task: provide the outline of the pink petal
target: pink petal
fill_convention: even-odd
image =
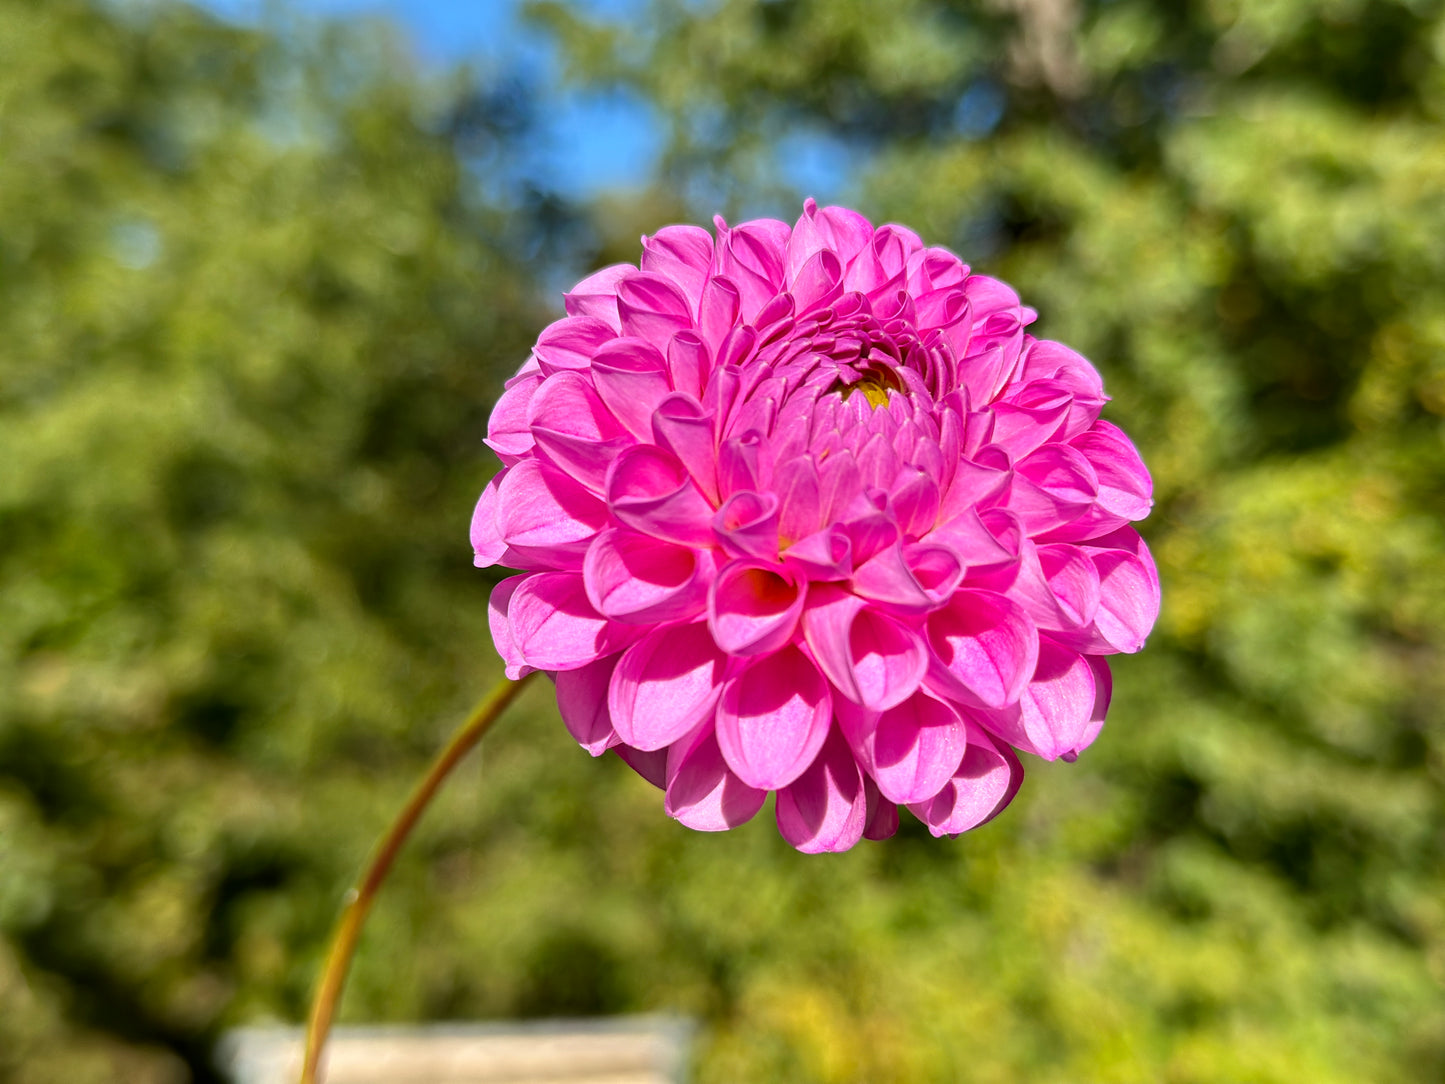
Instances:
[[[968,404],[966,392],[954,392],[944,401],[950,405],[948,421],[958,416],[963,418],[962,431],[959,435],[960,450],[965,457],[972,458],[980,455],[986,448],[990,449],[995,421],[993,412],[987,408],[975,410]],[[1007,454],[1000,449],[999,453],[1008,465]]]
[[[1011,801],[1022,781],[1023,768],[1011,750],[990,740],[982,729],[970,723],[968,727],[968,744],[958,771],[937,796],[929,801],[910,806],[911,810],[927,825],[934,836],[955,835],[974,828],[990,819]]]
[[[723,277],[711,277],[705,284],[699,306],[698,327],[704,343],[714,359],[718,359],[720,349],[728,337],[737,326],[740,318],[741,298],[738,288],[728,279]]]
[[[1018,295],[1008,284],[994,278],[979,274],[973,274],[966,279],[964,286],[978,314],[978,320],[982,322],[996,314],[1008,314],[1017,318],[1021,305]]]
[[[721,649],[731,655],[757,655],[777,650],[790,639],[803,608],[807,583],[789,570],[740,558],[723,567],[711,586],[708,603],[708,621],[713,637]]]
[[[1048,530],[1034,532],[1033,537],[1042,542],[1079,543],[1116,530],[1126,525],[1128,520],[1109,511],[1096,501],[1087,507],[1078,516]]]
[[[669,342],[666,353],[668,371],[674,388],[694,398],[700,396],[710,374],[711,364],[709,351],[697,334],[691,331],[676,333]]]
[[[1072,627],[1087,625],[1095,617],[1101,597],[1101,583],[1097,569],[1077,547],[1066,545],[1044,544],[1037,547],[1037,554],[1044,577],[1061,611]]]
[[[779,531],[785,546],[815,533],[822,525],[820,480],[816,464],[811,455],[799,455],[779,464],[774,472],[773,487],[779,498]]]
[[[903,484],[895,486],[891,494],[891,503],[901,531],[906,538],[916,540],[932,530],[937,523],[941,497],[937,483],[923,471],[905,467],[902,473],[905,479]]]
[[[906,274],[912,258],[915,254],[923,252],[925,247],[920,237],[913,230],[894,224],[887,224],[876,230],[873,239],[873,249],[882,267],[892,279]]]
[[[621,759],[641,777],[659,789],[663,789],[666,784],[668,750],[643,751],[626,745],[617,745],[612,749]]]
[[[1017,604],[997,593],[967,589],[958,591],[946,607],[931,614],[926,631],[936,662],[930,670],[930,680],[938,679],[942,693],[987,707],[1001,708],[1017,701],[1035,670],[1038,654],[1038,636],[1035,626]]]
[[[915,543],[905,546],[902,551],[904,561],[913,579],[928,597],[931,608],[944,605],[951,597],[963,579],[965,567],[952,547],[930,543]]]
[[[1152,480],[1134,445],[1122,431],[1108,422],[1100,420],[1094,424],[1093,429],[1073,439],[1070,444],[1090,461],[1098,477],[1098,502],[1104,509],[1127,520],[1140,520],[1148,516],[1152,505]]]
[[[792,846],[805,853],[838,852],[849,850],[862,836],[868,815],[862,775],[849,747],[837,729],[833,727],[816,759],[794,782],[777,792],[776,817],[780,833]]]
[[[577,669],[623,647],[628,634],[594,610],[587,598],[581,573],[545,572],[524,577],[509,600],[507,615],[517,654],[527,665],[540,670],[555,671]]]
[[[1101,657],[1085,655],[1084,658],[1093,673],[1096,694],[1091,718],[1088,726],[1081,731],[1076,749],[1062,754],[1060,758],[1067,762],[1073,762],[1077,757],[1078,751],[1091,745],[1101,731],[1112,696],[1112,676],[1107,661]]]
[[[692,306],[688,297],[680,287],[665,277],[647,272],[636,272],[623,278],[617,287],[617,301],[623,334],[646,340],[663,349],[674,334],[693,327]]]
[[[1049,381],[1067,389],[1073,397],[1069,418],[1064,431],[1070,437],[1089,428],[1097,418],[1100,410],[1107,399],[1098,373],[1091,363],[1081,355],[1060,343],[1044,340],[1036,340],[1026,335],[1022,369],[1019,378],[1021,382]]]
[[[919,803],[938,794],[957,770],[966,747],[966,724],[956,708],[922,690],[902,703],[881,713],[867,713],[838,703],[838,717],[861,764],[876,783],[884,797],[899,804]]]
[[[1100,580],[1096,566],[1075,546],[1055,544],[1038,545],[1025,539],[1020,573],[1010,593],[1041,630],[1061,631],[1085,628],[1095,619],[1100,599]]]
[[[738,436],[725,439],[718,448],[717,473],[720,495],[727,497],[738,491],[763,489],[762,482],[764,474],[762,456],[764,439],[757,430],[751,430]]]
[[[537,446],[562,470],[594,492],[600,493],[611,461],[625,448],[635,443],[599,398],[588,377],[574,372],[561,372],[544,381],[529,404],[529,420]]]
[[[603,320],[588,316],[565,317],[555,322],[542,331],[533,352],[540,362],[542,374],[549,376],[564,371],[586,371],[590,366],[592,358],[601,346],[616,337],[616,330]]]
[[[695,313],[713,260],[713,243],[711,235],[705,230],[691,225],[670,225],[658,230],[652,237],[643,237],[643,251],[640,263],[643,270],[664,276],[679,286],[687,297]]]
[[[815,224],[826,247],[837,253],[845,265],[849,264],[871,244],[875,232],[871,223],[862,215],[855,211],[839,206],[828,206],[819,209],[814,217]],[[805,201],[805,214],[808,205]]]
[[[677,458],[664,449],[650,445],[637,445],[619,454],[608,471],[605,490],[610,510],[617,521],[645,534],[686,545],[709,545],[713,540],[712,521],[713,511]]]
[[[917,581],[909,568],[900,543],[894,542],[855,569],[850,581],[852,590],[859,595],[899,613],[921,613],[936,606],[936,601]]]
[[[975,509],[970,509],[928,534],[926,543],[947,548],[965,567],[965,583],[985,589],[1004,591],[1014,582],[1019,564],[1023,535],[1022,527],[1011,513],[990,508],[987,521]]]
[[[1133,653],[1141,648],[1158,615],[1160,603],[1160,585],[1153,559],[1138,533],[1131,528],[1123,527],[1103,537],[1081,544],[1078,548],[1089,557],[1100,575],[1100,599],[1093,623],[1083,629],[1051,632],[1051,636],[1072,649],[1088,654]]]
[[[661,402],[653,415],[653,432],[657,444],[677,457],[709,503],[716,504],[719,496],[716,472],[715,422],[698,401],[687,394],[675,393]]]
[[[881,551],[895,544],[901,537],[885,493],[880,490],[857,492],[853,501],[848,505],[842,523],[850,538],[855,567],[859,567]]]
[[[682,621],[701,614],[706,604],[710,562],[700,562],[697,551],[623,528],[612,528],[598,535],[588,550],[582,568],[588,599],[599,613],[613,619],[634,624]]]
[[[1100,599],[1094,622],[1096,629],[1112,649],[1131,654],[1141,649],[1158,616],[1160,605],[1160,596],[1157,575],[1147,549],[1140,540],[1138,555],[1118,550],[1097,550],[1090,553],[1100,577]]]
[[[864,780],[867,808],[864,838],[877,841],[891,838],[897,831],[899,824],[898,807],[895,803],[884,798],[879,794],[876,784],[866,775]]]
[[[498,490],[495,516],[499,532],[510,550],[510,556],[529,568],[579,571],[588,546],[608,521],[606,505],[558,469],[538,459],[527,458],[508,469]]]
[[[840,207],[819,208],[811,198],[805,201],[804,211],[794,226],[787,244],[786,279],[790,282],[795,281],[800,270],[815,253],[825,249],[835,253],[845,268],[872,241],[873,226],[859,213]]]
[[[995,429],[992,442],[1006,451],[1012,460],[1017,461],[1024,458],[1059,435],[1069,416],[1073,398],[1066,392],[1056,392],[1032,404],[1005,401],[994,404]]]
[[[753,661],[725,684],[719,704],[716,725],[718,744],[729,766],[745,783],[766,790],[776,790],[796,780],[814,760],[826,738],[832,717],[832,702],[825,679],[798,648],[790,645],[774,654]]]
[[[624,743],[643,750],[660,749],[680,739],[701,721],[710,717],[717,700],[727,660],[715,647],[703,622],[687,625],[662,627],[651,631],[622,655],[606,695],[613,725]]]
[[[1020,327],[1017,336],[1017,343],[995,342],[979,348],[980,340],[975,329],[974,338],[970,343],[969,354],[961,368],[961,374],[971,403],[977,407],[992,404],[1011,377],[1017,365],[1017,348],[1021,345],[1022,331]],[[970,281],[977,276],[970,276]]]
[[[557,707],[570,734],[595,758],[618,743],[619,739],[612,726],[608,703],[608,689],[619,655],[606,657],[579,669],[559,672],[556,676]]]
[[[818,476],[820,519],[823,524],[839,522],[852,503],[862,486],[856,462],[851,452],[845,449],[832,454],[817,464]]]
[[[723,831],[744,823],[756,814],[766,799],[767,791],[748,786],[729,767],[722,754],[713,728],[705,723],[692,735],[672,746],[667,753],[665,812],[688,827],[703,831]]]
[[[916,296],[918,328],[922,331],[926,329],[947,329],[965,319],[972,321],[971,307],[964,292],[955,285],[926,291]]]
[[[920,636],[906,625],[872,608],[862,599],[837,587],[821,585],[812,588],[803,617],[804,637],[819,667],[843,696],[875,712],[890,708],[912,696],[928,669],[928,651]]]
[[[886,289],[881,292],[875,291],[871,296],[875,316],[885,322],[897,321],[917,327],[916,305],[912,295],[904,288],[898,289]]]
[[[1006,490],[1010,481],[1007,456],[1000,450],[989,446],[976,453],[978,459],[960,458],[955,461],[953,476],[941,499],[936,521],[940,524],[946,524],[958,517],[972,512]]]
[[[1023,548],[1026,537],[1024,528],[1018,517],[1007,509],[995,507],[986,509],[978,515],[979,521],[1011,558],[998,563],[971,562],[966,572],[964,582],[966,586],[1003,593],[1014,584],[1020,571]]]
[[[1044,534],[1079,518],[1096,500],[1099,482],[1092,466],[1082,454],[1068,445],[1049,443],[1016,464],[1008,501],[1009,510],[1017,515],[1030,537]]]
[[[604,268],[585,278],[574,287],[572,291],[564,295],[565,308],[569,315],[594,317],[603,321],[615,331],[620,331],[620,322],[616,300],[617,287],[623,277],[636,273],[636,268],[628,264],[619,264]]]
[[[738,290],[741,304],[740,313],[742,320],[751,323],[764,306],[783,290],[784,252],[790,229],[785,223],[764,219],[744,223],[731,230],[719,222],[717,260],[719,273],[726,276]]]
[[[733,557],[749,557],[765,561],[775,561],[778,555],[779,537],[779,500],[773,493],[760,493],[750,490],[741,490],[733,493],[714,516],[713,523],[715,535],[725,551]]]
[[[799,270],[790,288],[799,314],[828,305],[841,295],[843,267],[837,255],[830,251],[820,249]]]
[[[957,255],[945,248],[935,246],[927,249],[920,258],[909,259],[915,277],[909,281],[916,283],[911,288],[917,293],[946,288],[953,288],[962,284],[969,272],[969,267],[961,261]]]
[[[851,543],[847,534],[840,528],[828,527],[813,534],[788,547],[783,556],[785,563],[811,580],[822,581],[835,581],[847,578],[852,572]]]
[[[470,539],[474,552],[474,566],[483,568],[497,564],[502,558],[507,547],[496,524],[497,490],[508,468],[504,470],[490,480],[484,490],[474,510],[470,527]]]
[[[484,442],[490,448],[509,466],[535,447],[528,419],[529,405],[533,396],[544,379],[539,371],[511,380],[491,413],[488,425],[488,434]]]
[[[1036,672],[1017,704],[1017,713],[1001,712],[989,717],[988,726],[1009,744],[1047,760],[1054,760],[1067,754],[1077,754],[1099,729],[1093,723],[1097,694],[1094,672],[1083,656],[1054,644],[1046,637],[1041,640]]]
[[[791,318],[794,314],[795,302],[793,295],[785,291],[773,297],[754,317],[752,322],[759,332],[759,347],[777,341],[795,326]]]
[[[1108,534],[1096,537],[1081,544],[1083,551],[1093,556],[1102,551],[1120,551],[1138,558],[1156,594],[1159,587],[1158,572],[1151,554],[1141,535],[1133,527],[1124,526]]]
[[[637,337],[625,337],[612,340],[599,349],[592,363],[592,377],[598,396],[617,420],[634,436],[648,442],[652,436],[652,416],[655,409],[672,391],[665,360],[658,348],[645,340]]]
[[[891,440],[883,432],[875,432],[854,452],[862,482],[865,487],[886,491],[897,476],[901,466]],[[851,404],[858,403],[858,410],[871,410],[863,396],[852,396],[844,408],[849,409]]]
[[[494,588],[489,599],[489,624],[494,645],[505,664],[505,672],[508,679],[515,680],[537,670],[535,666],[527,665],[518,648],[508,616],[511,600],[522,583],[536,574],[524,574],[503,579]]]
[[[878,231],[870,243],[848,267],[844,277],[844,290],[850,292],[857,292],[866,296],[876,309],[877,299],[898,291],[905,279],[905,267],[890,271],[887,263],[879,257],[881,231]]]

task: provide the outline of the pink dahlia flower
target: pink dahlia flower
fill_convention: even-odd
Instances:
[[[800,851],[837,851],[894,832],[902,804],[938,835],[956,835],[990,819],[1010,801],[1023,776],[1015,750],[1070,761],[1097,736],[1111,695],[1107,654],[1139,650],[1157,615],[1160,587],[1150,553],[1129,523],[1147,516],[1152,480],[1127,436],[1098,415],[1106,399],[1098,373],[1079,353],[1025,333],[1035,316],[1009,288],[897,225],[876,228],[855,212],[808,202],[796,225],[761,219],[716,231],[673,225],[644,240],[640,264],[609,267],[580,282],[495,406],[487,442],[505,464],[480,497],[470,529],[477,563],[527,570],[500,583],[491,597],[492,632],[512,678],[537,669],[555,676],[560,712],[572,735],[595,756],[610,748],[665,793],[666,812],[694,829],[723,830],[750,819],[773,791],[780,833]]]

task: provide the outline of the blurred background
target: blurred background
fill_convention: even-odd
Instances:
[[[394,872],[367,932],[341,1016],[356,1023],[664,1012],[696,1018],[696,1081],[1412,1082],[1445,1080],[1445,9],[1440,0],[611,0],[607,3],[0,0],[0,1079],[18,1082],[216,1082],[212,1048],[229,1026],[301,1020],[342,892],[433,751],[500,670],[486,627],[491,574],[472,569],[466,531],[473,502],[497,464],[480,443],[491,402],[581,273],[639,255],[638,236],[668,222],[798,213],[805,194],[906,224],[1013,284],[1042,315],[1035,330],[1090,355],[1157,478],[1158,508],[1144,528],[1164,574],[1164,615],[1143,655],[1119,660],[1110,724],[1077,765],[1029,763],[1030,781],[1006,817],[956,841],[934,841],[916,824],[839,857],[798,856],[764,815],[726,835],[693,834],[663,816],[660,796],[611,756],[595,763],[566,736],[545,685],[533,688],[452,782]]]

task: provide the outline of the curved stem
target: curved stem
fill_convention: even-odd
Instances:
[[[476,744],[527,683],[530,674],[515,682],[503,680],[471,713],[452,735],[381,840],[356,886],[347,895],[347,904],[334,933],[322,975],[314,996],[307,1029],[305,1055],[300,1084],[316,1084],[319,1063],[358,940],[374,899],[405,841],[447,776]]]

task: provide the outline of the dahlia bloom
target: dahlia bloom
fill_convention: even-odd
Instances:
[[[666,812],[694,829],[723,830],[750,819],[773,791],[778,829],[800,851],[837,851],[894,832],[901,804],[939,835],[956,835],[992,818],[1013,798],[1023,773],[1016,751],[1070,761],[1098,735],[1111,694],[1107,654],[1139,650],[1159,611],[1159,578],[1144,542],[1128,524],[1148,515],[1152,480],[1127,436],[1098,415],[1106,399],[1098,373],[1079,353],[1025,333],[1036,314],[1009,288],[899,226],[874,227],[857,213],[808,201],[795,226],[763,219],[715,230],[672,225],[643,240],[640,266],[611,266],[580,282],[497,403],[486,440],[505,465],[483,492],[470,527],[477,563],[526,570],[499,583],[490,599],[493,635],[512,678],[537,669],[555,676],[560,713],[573,736],[594,756],[611,749],[665,793]]]

